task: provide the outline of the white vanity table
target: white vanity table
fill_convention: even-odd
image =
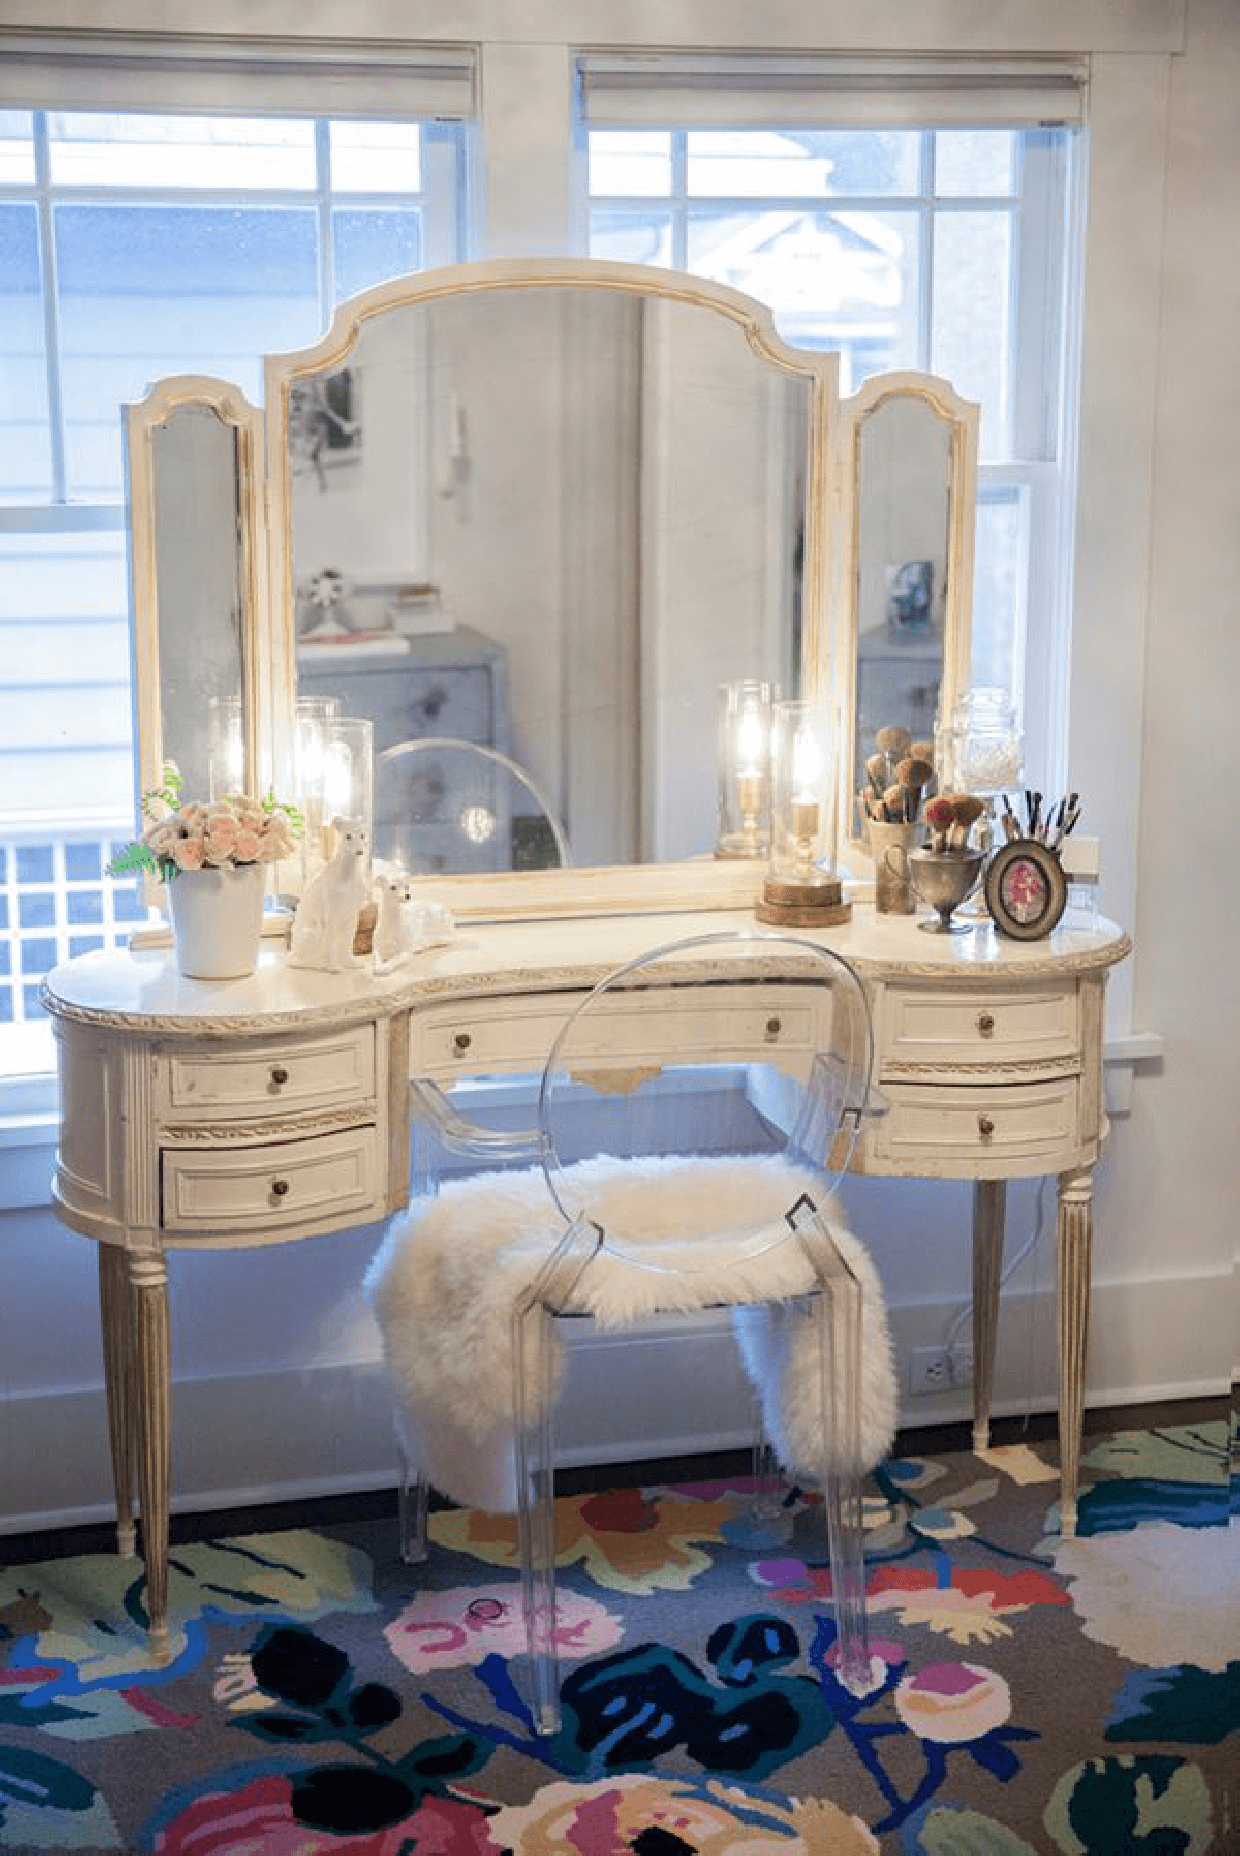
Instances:
[[[609,970],[645,950],[690,934],[750,927],[748,913],[730,911],[462,924],[456,944],[417,956],[399,975],[329,974],[290,968],[273,948],[251,978],[215,984],[178,978],[167,950],[89,954],[54,970],[44,985],[60,1053],[63,1120],[55,1185],[55,1207],[67,1225],[98,1242],[102,1330],[120,1551],[134,1552],[134,1479],[142,1516],[153,1651],[165,1650],[171,1409],[166,1250],[181,1247],[241,1248],[298,1240],[388,1216],[408,1199],[408,1078],[537,1069],[571,1003]],[[1107,971],[1130,951],[1126,934],[1109,923],[1027,944],[1001,940],[987,923],[958,937],[922,934],[910,918],[877,915],[859,904],[849,922],[814,935],[854,963],[871,999],[883,1111],[867,1121],[852,1164],[862,1174],[974,1180],[974,1439],[987,1441],[999,1294],[1006,1179],[1059,1174],[1060,1421],[1063,1531],[1074,1531],[1090,1274],[1090,1181],[1106,1127],[1102,1098],[1102,1004]],[[660,1013],[651,1001],[649,1059],[658,1059]]]

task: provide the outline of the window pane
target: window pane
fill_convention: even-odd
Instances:
[[[314,123],[303,119],[260,119],[79,112],[49,116],[49,157],[52,182],[57,185],[134,186],[203,191],[229,189],[314,189],[316,182]]]
[[[100,205],[58,208],[55,221],[60,293],[68,494],[74,498],[115,498],[122,485],[120,407],[142,396],[155,379],[178,372],[208,373],[237,382],[252,399],[262,392],[256,355],[264,348],[293,348],[312,342],[322,332],[318,285],[316,217],[312,209]]]
[[[335,122],[329,125],[330,159],[330,185],[334,191],[411,193],[421,189],[421,129],[417,123]]]
[[[687,137],[688,191],[695,196],[722,197],[822,198],[830,192],[831,161],[811,152],[805,144],[810,139],[764,131],[690,132]]]
[[[50,495],[51,463],[45,356],[45,332],[39,272],[38,229],[34,207],[13,205],[0,207],[0,502],[40,501]]]
[[[333,213],[334,291],[337,301],[388,279],[422,267],[421,214],[415,210],[385,211],[341,210]]]
[[[951,212],[938,216],[935,239],[933,332],[930,363],[932,371],[946,377],[960,394],[981,403],[979,455],[992,459],[1010,456],[1010,375],[1008,363],[1011,339],[1011,221],[1007,212]]]
[[[1011,131],[941,131],[936,136],[935,159],[936,193],[942,196],[982,195],[1011,196],[1015,186],[1017,135]]]
[[[28,111],[0,110],[0,184],[32,183],[35,173],[32,139],[33,114]]]
[[[1022,691],[1026,596],[1030,545],[1030,493],[1026,486],[980,486],[976,513],[974,595],[971,647],[972,678],[975,683],[1009,689],[1019,703]]]
[[[593,256],[614,261],[669,266],[672,261],[672,231],[670,218],[667,214],[594,211],[590,219],[590,251]]]
[[[0,536],[0,662],[6,667],[0,690],[0,787],[4,819],[63,811],[66,817],[124,820],[132,818],[132,730],[125,538],[119,527],[115,533]],[[50,851],[25,847],[17,854],[20,880],[50,880]]]
[[[671,137],[663,131],[595,131],[589,137],[589,191],[594,196],[665,196],[672,191]]]
[[[688,268],[755,296],[770,306],[781,334],[794,345],[843,347],[865,354],[864,370],[915,365],[918,297],[917,222],[912,213],[814,212],[774,209],[731,213],[690,212],[688,231]]]

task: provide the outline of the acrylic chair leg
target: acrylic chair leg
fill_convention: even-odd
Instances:
[[[398,1497],[398,1533],[400,1558],[407,1565],[421,1564],[428,1558],[428,1482],[424,1471],[414,1468],[402,1451]]]
[[[827,1543],[837,1627],[837,1673],[842,1684],[854,1694],[865,1694],[871,1682],[866,1609],[861,1481],[858,1471],[858,1398],[861,1322],[861,1289],[855,1279],[847,1272],[826,1282],[816,1298],[826,1425],[823,1488]]]
[[[514,1433],[519,1542],[524,1613],[531,1675],[533,1725],[539,1735],[555,1734],[561,1726],[558,1656],[555,1639],[555,1569],[554,1455],[550,1374],[550,1326],[554,1317],[540,1301],[527,1299],[514,1313]]]

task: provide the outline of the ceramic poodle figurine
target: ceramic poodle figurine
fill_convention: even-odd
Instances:
[[[359,820],[336,816],[331,822],[337,837],[336,851],[326,865],[311,878],[298,904],[292,926],[289,960],[291,965],[341,972],[360,963],[354,951],[354,938],[360,912],[369,899],[367,876],[369,841],[365,827]]]

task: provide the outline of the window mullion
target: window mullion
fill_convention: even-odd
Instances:
[[[33,112],[33,145],[42,278],[42,301],[44,332],[45,372],[48,412],[52,503],[67,503],[67,471],[56,247],[54,230],[47,111]]]
[[[316,210],[318,225],[319,310],[321,327],[324,331],[330,326],[335,300],[334,273],[334,231],[332,215],[330,125],[326,119],[316,118],[314,125],[316,185]]]

